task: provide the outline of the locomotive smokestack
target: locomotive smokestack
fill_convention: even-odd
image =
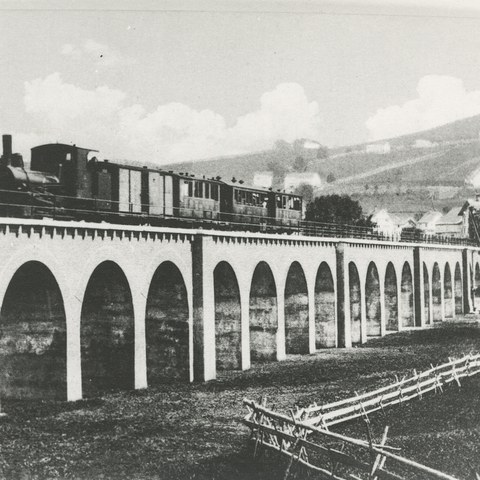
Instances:
[[[3,136],[2,134],[3,152],[3,157],[6,158],[10,158],[12,155],[12,136],[8,134],[4,134]]]

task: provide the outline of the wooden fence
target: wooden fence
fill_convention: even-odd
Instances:
[[[460,379],[480,373],[480,354],[469,354],[460,359],[451,359],[446,363],[417,374],[415,371],[412,376],[403,378],[390,385],[354,397],[323,405],[314,405],[298,410],[294,416],[311,425],[327,427],[348,421],[385,408],[422,396],[431,391],[441,391],[444,386],[455,381],[460,387]]]
[[[376,443],[370,433],[367,441],[349,437],[297,420],[293,414],[289,417],[268,409],[263,405],[245,399],[244,403],[249,411],[243,422],[251,429],[251,439],[254,443],[254,457],[258,456],[264,449],[270,449],[290,458],[283,479],[288,479],[292,466],[302,466],[317,474],[319,478],[338,480],[377,480],[435,479],[456,480],[456,478],[393,453],[399,450],[386,445],[388,430],[387,426],[380,442]],[[387,469],[386,464],[387,458],[391,464]]]
[[[433,391],[442,391],[445,385],[455,382],[460,386],[460,379],[480,373],[480,354],[471,354],[457,360],[451,359],[447,363],[396,381],[392,384],[351,398],[320,406],[315,404],[305,408],[290,412],[290,416],[269,410],[266,406],[265,401],[260,404],[245,398],[244,403],[249,411],[243,421],[251,430],[251,437],[255,444],[254,456],[266,448],[277,451],[290,458],[285,474],[285,480],[288,476],[292,465],[298,464],[316,472],[323,478],[338,480],[359,480],[366,479],[403,480],[409,478],[428,478],[456,480],[451,476],[398,455],[395,449],[386,445],[388,430],[387,426],[381,440],[377,444],[373,440],[369,425],[368,414],[412,399]],[[330,427],[360,417],[364,417],[367,436],[367,441],[352,438],[330,431]],[[389,459],[389,469],[384,465]]]

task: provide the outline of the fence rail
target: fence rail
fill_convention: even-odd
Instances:
[[[469,354],[460,359],[452,359],[441,365],[399,380],[387,386],[346,399],[320,406],[315,404],[305,408],[299,409],[288,416],[266,408],[265,401],[260,404],[248,399],[243,400],[249,411],[243,421],[251,430],[251,438],[255,445],[254,455],[258,455],[261,449],[272,449],[289,458],[289,463],[285,475],[286,480],[292,465],[298,464],[316,472],[323,478],[339,480],[354,479],[358,480],[367,479],[403,480],[409,478],[425,478],[455,480],[452,476],[398,455],[395,448],[387,446],[388,426],[385,430],[381,440],[375,444],[369,427],[368,414],[423,395],[432,391],[442,391],[444,386],[454,382],[460,385],[460,378],[473,376],[480,373],[480,354]],[[367,430],[367,441],[344,436],[329,430],[330,427],[359,417],[364,417]],[[384,465],[389,460],[388,470]]]
[[[376,390],[335,402],[322,405],[314,405],[298,410],[294,416],[314,426],[322,425],[326,427],[345,422],[382,409],[397,404],[422,396],[431,391],[441,390],[443,386],[452,382],[458,382],[462,378],[480,373],[480,354],[474,355],[470,354],[458,359],[452,359],[448,362],[419,373],[415,372],[412,376],[403,378],[394,383]]]

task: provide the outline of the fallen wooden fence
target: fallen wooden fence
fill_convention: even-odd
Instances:
[[[320,477],[337,480],[361,479],[399,480],[424,478],[448,480],[456,480],[454,477],[400,456],[392,452],[399,450],[386,445],[388,430],[387,426],[380,442],[376,444],[369,433],[368,441],[352,438],[297,420],[294,415],[290,417],[273,411],[246,398],[244,402],[249,411],[243,422],[251,429],[252,434],[251,439],[254,443],[254,457],[266,448],[274,450],[290,458],[285,474],[284,479],[288,478],[292,465],[301,465],[316,472]],[[393,465],[387,469],[386,459]]]
[[[398,380],[394,383],[376,390],[335,402],[322,405],[315,404],[299,410],[295,413],[296,418],[315,426],[322,426],[327,427],[348,421],[365,415],[424,395],[429,392],[442,390],[443,386],[455,381],[460,387],[460,379],[480,373],[480,354],[469,354],[458,360],[451,359],[446,363],[417,374],[415,371],[412,376]]]
[[[392,448],[386,445],[388,426],[380,443],[374,443],[369,426],[368,414],[421,396],[432,391],[442,391],[445,385],[455,382],[460,386],[460,379],[480,373],[480,354],[469,354],[458,360],[450,359],[449,362],[420,373],[415,372],[411,377],[401,379],[387,386],[343,400],[320,406],[316,404],[291,412],[290,417],[266,408],[265,402],[261,405],[247,399],[243,400],[249,411],[243,422],[250,428],[255,445],[254,456],[258,453],[260,447],[276,450],[291,459],[284,477],[287,478],[292,465],[296,463],[315,471],[324,478],[340,480],[369,478],[368,479],[402,480],[406,478],[429,478],[455,480],[454,477],[395,454]],[[368,441],[350,438],[331,431],[329,427],[354,419],[362,416],[366,422]],[[394,467],[387,471],[385,464],[387,459]]]

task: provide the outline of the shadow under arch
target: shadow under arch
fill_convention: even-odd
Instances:
[[[300,264],[296,261],[291,264],[288,272],[285,287],[284,297],[285,313],[285,328],[286,354],[301,354],[309,352],[309,303],[307,285],[305,275]]]
[[[28,261],[18,268],[10,281],[6,291],[0,313],[0,392],[2,397],[56,399],[66,400],[67,393],[66,376],[66,321],[64,303],[57,281],[48,267],[39,261]]]
[[[189,381],[189,312],[187,292],[183,277],[177,266],[172,261],[165,261],[159,265],[154,274],[148,292],[146,307],[146,322],[145,326],[146,342],[147,376],[148,385],[156,385],[175,380]]]
[[[414,318],[414,298],[413,281],[412,272],[409,263],[405,262],[402,269],[401,286],[401,321],[402,327],[412,327],[415,325]]]
[[[433,321],[438,322],[442,321],[442,309],[441,286],[441,275],[439,266],[437,262],[435,262],[433,267],[432,276],[432,289]]]
[[[386,269],[384,287],[385,315],[386,329],[389,331],[398,331],[399,324],[398,317],[398,293],[396,272],[393,263],[389,262]]]
[[[91,275],[87,285],[82,306],[81,319],[81,342],[82,388],[84,396],[95,396],[115,389],[134,389],[134,318],[131,291],[126,277],[122,269],[115,263],[111,261],[104,261],[96,267]]]
[[[223,261],[218,264],[214,270],[215,323],[216,368],[220,370],[225,369],[241,369],[241,312],[240,293],[237,278],[233,269],[229,263]]]
[[[315,344],[317,349],[336,346],[336,303],[333,277],[329,266],[327,262],[322,262],[317,272],[315,284]]]
[[[444,306],[445,318],[453,318],[454,311],[453,306],[453,302],[452,279],[450,267],[446,262],[444,272]]]
[[[380,286],[378,271],[374,262],[370,262],[367,271],[365,287],[366,315],[366,321],[367,325],[366,329],[367,336],[381,336],[381,309]]]
[[[349,290],[351,331],[351,338],[352,344],[359,344],[362,340],[362,313],[361,290],[360,279],[357,268],[354,262],[350,262],[348,267],[349,277]]]
[[[454,296],[455,314],[463,314],[463,285],[460,265],[457,261],[455,268],[454,277]]]
[[[277,360],[277,340],[278,326],[277,303],[277,292],[274,277],[270,267],[266,262],[261,261],[256,267],[252,277],[250,292],[249,307],[249,315],[250,353],[252,362],[256,361]]]

